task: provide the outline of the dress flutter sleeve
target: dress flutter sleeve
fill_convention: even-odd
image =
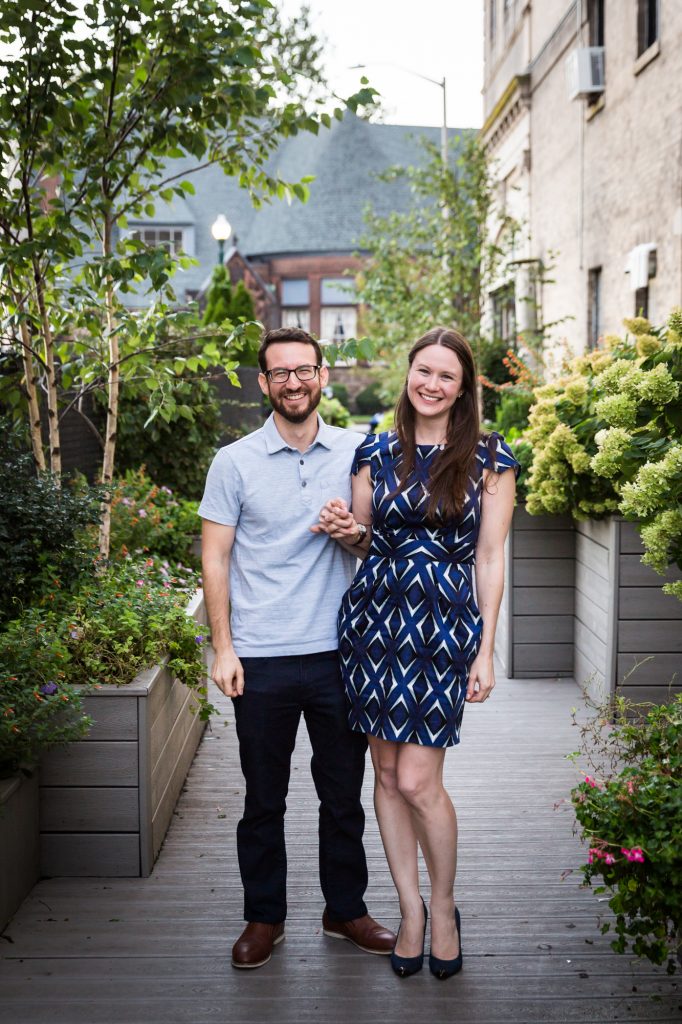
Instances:
[[[360,444],[356,450],[351,469],[352,475],[356,475],[363,466],[369,465],[372,478],[374,477],[374,464],[380,452],[380,442],[379,435],[369,434]]]
[[[489,468],[499,475],[509,469],[513,469],[516,478],[518,478],[521,468],[511,449],[500,433],[493,432],[479,442],[479,459],[481,463],[481,468]]]

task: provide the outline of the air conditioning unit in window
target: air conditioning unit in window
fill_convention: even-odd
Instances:
[[[581,98],[603,92],[605,87],[605,62],[604,47],[578,47],[567,57],[565,65],[568,90],[570,100]]]

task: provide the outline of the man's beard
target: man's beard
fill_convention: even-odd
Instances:
[[[283,400],[284,396],[281,392],[275,395],[271,389],[269,389],[269,396],[272,407],[286,420],[292,424],[296,424],[304,422],[318,406],[322,396],[321,388],[318,384],[314,391],[306,388],[308,399],[305,403],[296,403],[296,407],[291,407]]]

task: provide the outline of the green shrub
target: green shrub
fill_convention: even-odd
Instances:
[[[491,421],[495,418],[496,411],[501,399],[501,393],[493,385],[502,386],[508,379],[508,367],[507,362],[509,351],[509,346],[508,342],[498,339],[487,340],[482,338],[479,343],[477,355],[477,369],[481,380],[484,385],[482,392],[483,418]]]
[[[90,720],[82,709],[82,694],[65,680],[69,656],[64,638],[54,626],[57,620],[54,611],[28,607],[20,619],[10,622],[0,634],[0,778],[14,773],[22,768],[29,769],[38,762],[43,752],[54,746],[79,739],[88,732]]]
[[[338,401],[347,408],[350,408],[350,398],[347,386],[341,383],[331,383],[330,386],[332,393],[332,397]]]
[[[135,470],[129,470],[122,479],[115,481],[112,498],[111,557],[116,559],[147,554],[176,564],[198,566],[198,560],[191,550],[194,538],[200,531],[200,521],[197,514],[197,502],[178,497],[169,487],[156,485],[145,472],[145,466]]]
[[[623,698],[616,698],[615,708],[598,708],[595,718],[582,728],[583,746],[573,757],[588,755],[593,771],[572,791],[571,798],[584,840],[589,843],[588,862],[582,868],[585,881],[594,887],[597,894],[607,893],[616,923],[604,922],[602,932],[613,929],[618,937],[611,943],[615,952],[624,953],[630,946],[635,954],[660,964],[667,961],[668,971],[674,972],[682,938],[682,704],[682,693],[663,706],[635,705]],[[608,726],[615,709],[615,727]]]
[[[205,381],[191,381],[182,401],[191,407],[195,419],[189,421],[179,411],[167,422],[159,415],[145,428],[150,411],[148,398],[126,396],[124,391],[121,398],[117,439],[116,468],[121,475],[144,464],[154,482],[170,488],[187,498],[198,499],[202,496],[207,471],[222,433],[221,404],[212,385]]]
[[[524,430],[528,424],[528,414],[534,399],[532,393],[517,391],[510,391],[500,395],[500,400],[495,412],[495,417],[493,421],[493,428],[506,437],[513,429]]]
[[[386,404],[381,395],[381,386],[378,381],[374,381],[360,391],[356,397],[355,403],[358,413],[370,416],[376,412],[384,409]]]
[[[5,442],[0,459],[0,574],[2,581],[0,592],[0,623],[16,616],[23,606],[40,599],[46,580],[58,575],[62,586],[69,588],[82,573],[91,570],[95,547],[86,538],[86,527],[99,522],[101,497],[98,490],[78,482],[70,484],[65,480],[60,488],[51,474],[36,474],[31,454],[21,448],[21,436],[4,420],[0,427],[5,433]]]
[[[666,327],[655,329],[642,317],[624,321],[630,335],[624,339],[614,336],[606,339],[608,350],[598,350],[572,361],[564,377],[536,390],[527,434],[535,453],[528,481],[528,510],[533,514],[570,512],[578,518],[595,517],[617,512],[639,524],[646,551],[643,560],[662,573],[672,561],[682,568],[682,343],[682,310],[672,312]],[[682,598],[682,581],[665,585],[664,589]]]
[[[336,398],[328,398],[323,395],[318,408],[320,414],[325,422],[331,425],[346,428],[351,427],[352,419],[350,413]]]

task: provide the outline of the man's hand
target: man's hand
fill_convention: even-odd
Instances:
[[[339,497],[328,501],[320,511],[318,523],[310,528],[311,532],[318,533],[324,532],[336,540],[341,540],[351,544],[357,539],[358,525],[344,500]]]
[[[244,690],[244,674],[242,664],[233,649],[216,651],[211,673],[211,677],[223,694],[231,698],[242,695]]]

